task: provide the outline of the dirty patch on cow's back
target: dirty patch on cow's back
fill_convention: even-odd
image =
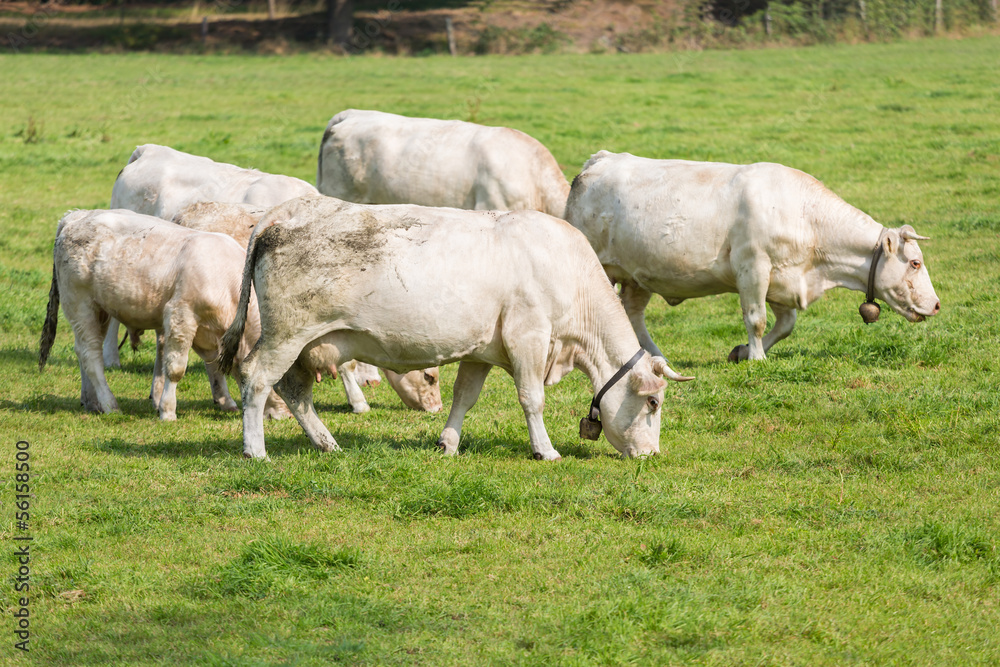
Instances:
[[[381,258],[386,241],[385,226],[369,211],[360,211],[354,216],[357,224],[351,229],[345,229],[339,236],[329,239],[333,244],[342,246],[342,251],[345,250],[367,264],[375,264]]]

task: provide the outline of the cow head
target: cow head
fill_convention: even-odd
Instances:
[[[609,442],[625,457],[637,457],[659,453],[660,422],[665,382],[655,371],[650,357],[646,354],[628,373],[623,379],[608,390],[601,400],[600,415],[604,433]]]
[[[439,372],[437,367],[420,370],[416,370],[403,374],[399,374],[387,369],[383,369],[389,382],[406,406],[416,410],[421,410],[433,413],[440,411],[442,407],[439,380]]]
[[[891,308],[911,322],[919,322],[938,313],[940,309],[940,302],[934,290],[917,240],[927,240],[928,237],[918,236],[910,225],[904,225],[897,230],[886,230],[882,240],[883,258],[876,274],[875,291]]]

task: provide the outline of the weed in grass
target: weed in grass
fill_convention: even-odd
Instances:
[[[944,524],[934,521],[921,524],[903,533],[902,538],[912,557],[924,564],[935,565],[948,562],[960,563],[968,563],[980,560],[992,561],[997,559],[996,547],[978,530],[959,523]]]
[[[22,129],[15,133],[14,137],[19,137],[24,144],[36,144],[42,141],[44,134],[44,123],[37,121],[34,115],[29,115],[25,125]]]
[[[688,554],[682,542],[678,538],[668,537],[664,542],[656,543],[648,547],[644,544],[640,544],[639,550],[635,554],[636,559],[648,567],[655,567],[684,560]]]
[[[330,553],[320,546],[296,543],[285,537],[268,537],[252,542],[245,547],[241,555],[219,569],[218,573],[196,586],[197,595],[206,596],[236,596],[254,599],[263,599],[276,590],[288,590],[318,580],[324,580],[332,576],[337,569],[358,567],[361,561],[361,554],[353,548],[342,548]]]
[[[462,519],[489,512],[507,512],[516,511],[523,502],[518,494],[503,488],[495,479],[472,476],[455,472],[447,481],[423,485],[407,490],[404,496],[394,503],[393,515],[397,517],[440,516]]]

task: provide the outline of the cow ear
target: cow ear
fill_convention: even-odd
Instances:
[[[637,395],[645,397],[656,394],[666,386],[666,382],[662,379],[650,373],[641,371],[634,371],[630,374],[629,381],[629,386]]]
[[[897,249],[900,241],[899,233],[895,230],[887,230],[883,239],[883,248],[886,255],[894,255]]]

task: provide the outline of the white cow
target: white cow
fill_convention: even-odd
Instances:
[[[283,175],[277,175],[217,162],[205,157],[185,153],[166,146],[147,144],[136,148],[117,178],[112,191],[111,208],[123,208],[169,220],[187,206],[194,203],[208,201],[249,204],[268,209],[291,198],[318,193],[312,185],[300,179]]]
[[[874,294],[911,322],[919,322],[941,310],[916,240],[921,239],[909,225],[889,230],[824,187],[816,178],[797,170],[770,162],[746,165],[650,159],[601,151],[591,157],[573,183],[565,218],[586,235],[611,280],[622,284],[621,299],[644,349],[660,355],[645,326],[644,310],[653,292],[662,295],[671,306],[686,299],[737,291],[750,344],[734,347],[729,360],[765,359],[765,352],[792,332],[797,313],[835,286],[866,292],[871,275]],[[771,331],[765,336],[767,302],[777,317]]]
[[[156,330],[158,342],[151,396],[161,419],[176,420],[176,385],[185,374],[190,348],[205,360],[216,404],[224,409],[237,410],[225,387],[225,379],[216,364],[221,337],[236,313],[245,251],[229,236],[188,230],[154,217],[123,210],[83,210],[67,213],[59,222],[53,252],[53,279],[41,342],[39,369],[44,366],[55,336],[60,301],[75,334],[75,348],[81,371],[81,401],[87,410],[105,413],[119,410],[117,403],[106,383],[100,346],[110,317],[115,317],[134,330]],[[237,366],[260,334],[255,299],[250,300],[245,337],[238,341]],[[273,415],[287,411],[277,396],[269,395],[264,411]]]
[[[226,234],[234,238],[242,247],[246,247],[252,230],[268,209],[256,205],[213,202],[199,202],[187,206],[173,217],[173,222],[188,228]],[[389,370],[385,371],[390,384],[406,406],[416,410],[436,412],[442,408],[437,368],[428,368],[400,375]],[[353,361],[341,364],[339,368],[326,368],[328,372],[335,376],[339,374],[353,412],[362,413],[369,411],[370,407],[358,385],[377,385],[380,381],[379,370],[371,365]]]
[[[349,201],[371,204],[413,204],[483,210],[539,210],[561,218],[570,187],[554,158],[541,143],[524,133],[510,128],[484,126],[468,122],[406,117],[383,112],[350,109],[338,113],[330,120],[322,140],[318,159],[317,186],[321,193]]]
[[[545,385],[552,385],[575,367],[584,370],[603,399],[596,401],[609,442],[628,457],[658,452],[661,404],[665,384],[661,375],[684,380],[661,359],[644,354],[617,297],[584,237],[563,221],[537,212],[478,212],[408,205],[364,206],[325,197],[303,197],[274,208],[261,221],[250,240],[241,294],[241,310],[224,339],[221,364],[224,369],[238,354],[245,305],[254,286],[260,308],[262,336],[241,368],[245,457],[266,458],[261,409],[271,386],[283,397],[314,445],[325,452],[338,449],[336,441],[319,419],[312,404],[313,367],[355,358],[399,371],[460,360],[451,412],[438,443],[446,454],[456,454],[465,413],[475,403],[491,366],[499,366],[512,374],[527,421],[531,448],[536,459],[561,458],[547,436],[542,418]]]

